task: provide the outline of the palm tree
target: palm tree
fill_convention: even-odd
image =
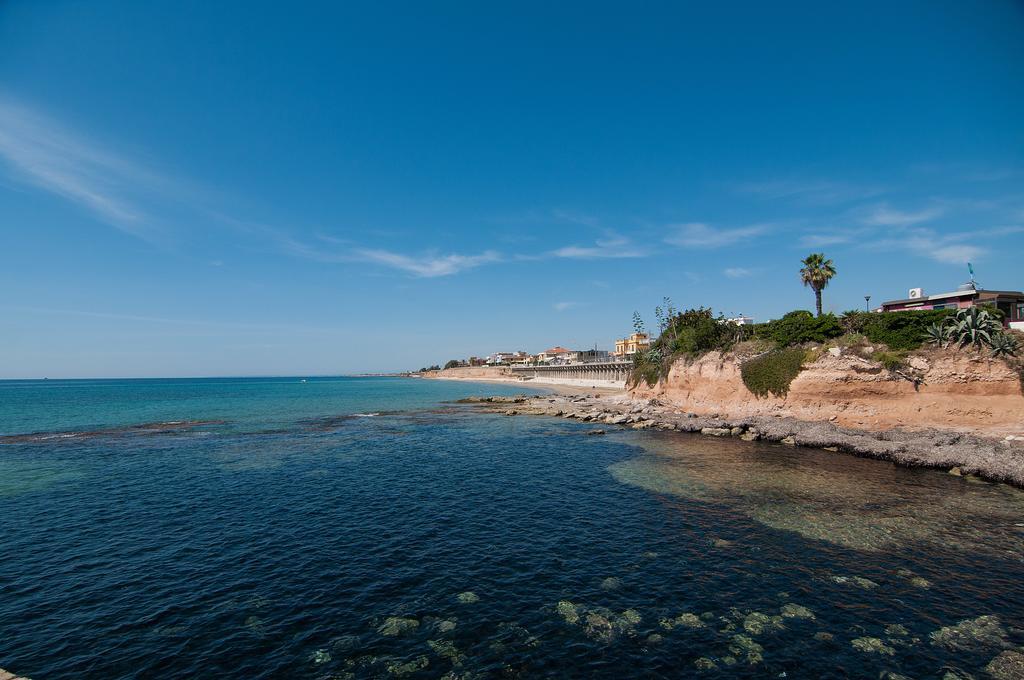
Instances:
[[[817,316],[822,316],[822,299],[821,292],[827,285],[830,279],[836,275],[836,270],[833,263],[830,259],[825,259],[824,253],[812,253],[800,262],[804,265],[800,271],[801,279],[804,285],[813,288],[815,295]]]

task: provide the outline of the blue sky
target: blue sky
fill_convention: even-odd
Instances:
[[[965,280],[968,259],[986,288],[1024,289],[1024,5],[1018,2],[704,3],[336,3],[6,0],[0,7],[0,354],[0,377],[322,374],[414,368],[453,357],[555,345],[607,347],[629,329],[634,308],[653,322],[653,308],[667,295],[680,307],[703,305],[764,320],[814,303],[796,276],[801,257],[820,249],[834,260],[840,274],[825,292],[825,308],[838,311],[903,296],[911,286],[942,293]]]

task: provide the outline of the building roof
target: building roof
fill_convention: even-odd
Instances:
[[[881,303],[882,306],[901,304],[918,303],[924,303],[930,301],[961,297],[990,296],[1024,297],[1024,292],[1018,291],[1001,291],[981,289],[969,289],[952,292],[933,295],[923,296],[919,298],[910,298],[887,301]]]
[[[570,352],[572,350],[569,350],[560,346],[555,347],[547,350],[543,354],[561,354]]]

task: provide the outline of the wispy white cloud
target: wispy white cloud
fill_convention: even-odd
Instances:
[[[745,239],[764,234],[770,229],[770,225],[764,224],[753,225],[737,228],[725,229],[712,227],[704,223],[686,223],[688,224],[675,225],[671,228],[669,236],[664,239],[666,243],[677,246],[692,248],[718,248],[731,245]]]
[[[886,193],[885,189],[875,186],[866,186],[846,182],[816,179],[782,179],[737,184],[735,188],[741,193],[753,195],[761,198],[775,200],[782,199],[810,205],[833,205],[866,199]]]
[[[87,209],[104,222],[132,235],[152,240],[158,235],[159,229],[143,207],[147,198],[169,201],[177,189],[172,183],[147,169],[105,149],[39,112],[0,94],[0,156],[11,177],[58,195]]]
[[[474,255],[449,254],[441,256],[431,255],[411,256],[380,249],[357,249],[352,252],[353,259],[376,263],[412,274],[419,277],[430,278],[451,275],[486,264],[500,261],[501,255],[493,250]]]
[[[746,268],[736,267],[731,267],[723,270],[724,275],[730,278],[737,279],[751,277],[754,273],[754,271]]]
[[[871,244],[872,248],[886,250],[902,249],[921,257],[925,257],[944,264],[963,264],[981,259],[987,254],[988,249],[973,242],[980,236],[984,236],[984,232],[959,232],[942,234],[928,228],[914,228],[895,238],[882,239]]]
[[[938,206],[933,206],[915,211],[905,211],[894,209],[886,204],[880,204],[869,209],[861,222],[869,226],[884,227],[906,227],[926,222],[942,216],[945,212],[945,208]]]
[[[553,304],[553,308],[557,311],[565,311],[578,305],[578,303],[570,301],[563,301],[561,302],[557,302]]]
[[[824,232],[805,234],[800,239],[800,244],[805,247],[816,248],[849,243],[853,241],[854,234],[850,232],[833,231],[835,232]]]
[[[581,246],[577,245],[566,246],[549,252],[547,255],[559,258],[585,259],[644,258],[648,253],[643,249],[635,246],[626,238],[614,234],[598,240],[592,245]]]

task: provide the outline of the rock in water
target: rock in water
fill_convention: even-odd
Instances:
[[[472,604],[480,601],[480,599],[478,595],[471,591],[465,591],[457,595],[457,599],[459,603],[466,604]]]
[[[988,664],[985,669],[995,680],[1018,680],[1024,677],[1024,653],[1008,650],[1001,653]]]
[[[420,625],[418,619],[398,617],[388,617],[377,629],[378,633],[385,636],[397,636],[416,629]]]
[[[895,655],[895,650],[891,647],[885,645],[883,641],[877,638],[871,637],[862,637],[851,640],[851,645],[856,649],[863,652],[872,653],[876,653],[891,656]]]
[[[930,634],[932,644],[953,651],[969,651],[981,648],[999,648],[1008,646],[1007,637],[1007,632],[1003,627],[998,617],[994,615],[986,615],[971,619],[966,619],[953,626],[944,627]]]
[[[785,618],[799,618],[814,619],[815,615],[812,611],[805,607],[791,603],[787,603],[781,609],[781,615]]]
[[[570,601],[563,600],[558,602],[556,606],[556,610],[561,617],[569,624],[574,624],[578,623],[580,619],[578,606]]]

